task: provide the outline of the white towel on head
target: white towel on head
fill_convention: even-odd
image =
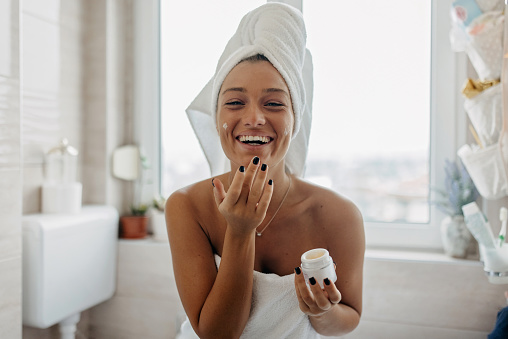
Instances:
[[[310,132],[313,89],[313,72],[312,59],[309,51],[305,48],[306,40],[306,32],[302,14],[296,9],[288,5],[280,3],[267,3],[246,14],[242,20],[236,32],[227,45],[218,63],[215,74],[186,110],[188,117],[199,140],[210,167],[212,176],[226,172],[230,170],[230,165],[222,150],[216,127],[216,113],[218,94],[223,81],[229,72],[242,60],[252,55],[261,54],[267,57],[284,79],[289,89],[293,107],[295,122],[292,141],[286,157],[286,166],[291,173],[302,177],[304,171]]]

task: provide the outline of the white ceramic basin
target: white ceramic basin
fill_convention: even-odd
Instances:
[[[39,328],[46,328],[58,323],[78,322],[80,312],[108,299],[114,294],[116,283],[116,270],[118,223],[118,213],[114,208],[107,206],[84,206],[78,214],[37,214],[23,216],[23,324]]]

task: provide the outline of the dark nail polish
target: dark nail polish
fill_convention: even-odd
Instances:
[[[256,165],[259,163],[259,156],[258,158],[257,156],[253,158],[253,164]]]
[[[315,285],[316,283],[316,281],[314,277],[310,277],[309,280],[309,281],[311,285]]]
[[[300,267],[296,267],[295,270],[295,271],[298,276],[301,272],[301,271]]]
[[[214,183],[214,179],[216,178],[212,178],[212,186],[215,187]]]
[[[270,185],[272,185],[273,184],[273,180],[271,178],[268,183]]]
[[[263,171],[265,171],[267,169],[267,165],[266,164],[262,164],[261,169]]]
[[[330,285],[330,280],[327,278],[324,279],[324,284],[326,285]]]
[[[244,166],[240,166],[239,170],[240,172],[244,172],[245,170]]]

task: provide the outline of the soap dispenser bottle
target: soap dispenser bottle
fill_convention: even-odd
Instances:
[[[52,148],[45,154],[45,178],[42,187],[42,213],[77,213],[81,211],[82,197],[82,184],[77,181],[77,169],[78,153],[77,149],[71,146],[66,138],[62,138],[58,146]]]

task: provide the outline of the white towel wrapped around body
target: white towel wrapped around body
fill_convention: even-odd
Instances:
[[[294,274],[284,276],[280,276],[276,274],[267,274],[254,271],[253,282],[252,302],[250,316],[243,333],[240,338],[243,339],[282,339],[286,338],[291,339],[307,339],[320,338],[310,323],[308,316],[303,313],[299,307],[294,284]],[[177,339],[194,339],[198,338],[187,320],[186,320]],[[215,254],[216,267],[220,266],[220,257]]]
[[[197,136],[210,166],[212,177],[230,170],[230,163],[223,153],[216,127],[216,115],[218,94],[224,80],[229,73],[239,62],[248,57],[258,54],[264,55],[279,72],[284,79],[289,89],[293,107],[295,122],[292,141],[286,157],[286,166],[291,173],[299,176],[303,176],[310,132],[313,88],[313,68],[310,52],[305,48],[306,40],[306,33],[305,26],[301,12],[291,6],[280,3],[267,3],[246,14],[241,21],[236,33],[229,41],[217,65],[215,74],[186,110],[189,119]]]

